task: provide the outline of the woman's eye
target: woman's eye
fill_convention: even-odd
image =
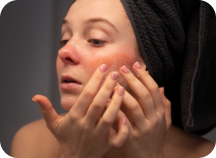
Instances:
[[[89,43],[96,47],[99,47],[104,45],[105,41],[103,41],[95,39],[91,39],[87,41],[89,42]]]
[[[66,45],[69,40],[61,40],[60,42],[60,46],[62,46],[62,47]]]

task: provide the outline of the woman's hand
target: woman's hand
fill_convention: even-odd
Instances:
[[[129,114],[130,121],[128,121],[129,133],[128,139],[124,145],[123,145],[126,157],[129,158],[160,158],[164,156],[162,155],[163,149],[163,141],[167,131],[171,124],[171,105],[169,101],[165,97],[163,93],[163,89],[160,90],[156,83],[145,69],[141,67],[138,62],[134,64],[133,68],[135,72],[139,77],[139,81],[124,65],[120,70],[120,73],[135,95],[135,100],[131,95],[125,91],[125,95],[123,101],[125,107]],[[117,115],[120,117],[125,115],[121,112]]]
[[[109,106],[105,112],[101,118],[101,116],[106,105],[114,89],[117,82],[118,77],[118,73],[114,72],[110,73],[103,84],[101,88],[99,88],[103,78],[104,78],[106,69],[106,65],[103,65],[97,69],[73,106],[65,117],[60,117],[53,108],[50,102],[46,97],[39,95],[33,96],[33,101],[37,102],[40,106],[41,112],[46,122],[47,126],[59,142],[62,148],[62,157],[67,158],[100,158],[112,147],[118,147],[122,146],[125,142],[127,138],[129,133],[127,123],[127,119],[122,117],[118,117],[117,121],[118,121],[119,130],[118,135],[115,131],[111,126],[116,119],[117,114],[121,106],[124,95],[124,88],[119,86],[119,87],[115,89],[111,102],[110,101]]]

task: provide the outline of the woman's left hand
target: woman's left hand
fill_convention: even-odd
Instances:
[[[123,104],[128,112],[130,116],[130,120],[128,120],[129,131],[129,135],[127,140],[123,146],[125,154],[128,158],[163,158],[163,142],[167,131],[171,124],[171,104],[167,98],[163,94],[164,88],[160,89],[156,83],[145,69],[144,69],[138,62],[134,64],[133,68],[135,72],[139,77],[139,81],[124,65],[120,70],[120,73],[135,95],[135,98],[125,91],[125,95],[123,100]],[[118,116],[125,115],[121,112],[119,112]]]

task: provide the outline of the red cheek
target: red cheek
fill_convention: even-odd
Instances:
[[[132,54],[122,53],[117,52],[106,56],[98,56],[94,58],[88,60],[88,62],[86,62],[86,68],[87,68],[89,73],[92,74],[96,69],[99,65],[106,64],[108,68],[109,71],[119,71],[120,67],[123,67],[121,66],[125,65],[130,68],[131,67],[132,69],[133,64],[136,62],[137,58],[132,52]]]

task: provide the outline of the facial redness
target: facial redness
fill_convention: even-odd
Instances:
[[[122,49],[117,50],[107,53],[98,54],[92,57],[89,57],[88,62],[85,62],[85,67],[89,73],[90,74],[92,74],[99,65],[106,64],[108,68],[107,71],[107,75],[112,71],[119,71],[122,66],[124,65],[128,67],[133,74],[133,64],[139,59],[137,50],[133,47],[125,47],[124,49],[120,48]],[[126,85],[121,77],[120,76],[119,83],[123,86],[125,86]]]

